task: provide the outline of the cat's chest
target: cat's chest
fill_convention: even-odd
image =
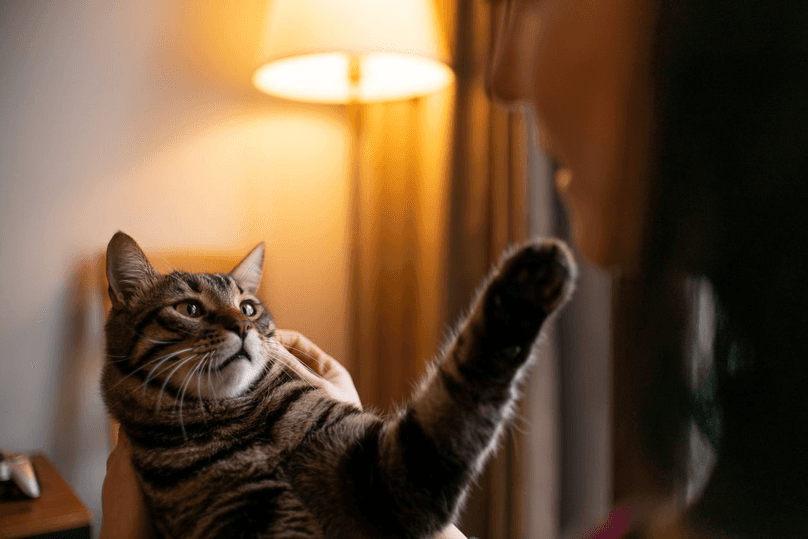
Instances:
[[[201,426],[187,438],[163,447],[147,446],[136,452],[136,459],[146,468],[159,467],[203,470],[214,465],[220,468],[235,472],[241,477],[271,472],[309,438],[316,425],[312,416],[299,410],[295,413],[275,414],[270,408],[252,415],[249,419],[232,419],[209,417],[208,428]]]

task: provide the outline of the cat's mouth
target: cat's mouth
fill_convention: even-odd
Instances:
[[[249,355],[243,348],[240,351],[233,355],[228,358],[215,367],[215,371],[219,372],[225,369],[226,367],[235,362],[242,359],[248,362],[252,361]]]

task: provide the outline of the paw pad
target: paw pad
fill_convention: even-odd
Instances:
[[[557,241],[546,241],[526,244],[504,257],[497,272],[489,285],[487,307],[489,319],[506,333],[521,334],[525,339],[534,337],[545,318],[568,299],[572,291],[576,270],[575,264],[566,245]],[[502,353],[507,356],[517,356],[522,352],[523,344],[503,348]]]

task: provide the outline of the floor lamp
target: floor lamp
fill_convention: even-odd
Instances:
[[[435,93],[453,82],[453,71],[447,66],[448,53],[438,25],[433,0],[269,0],[261,49],[261,64],[255,72],[253,82],[258,89],[270,95],[296,101],[345,105],[352,132],[350,271],[351,347],[359,342],[356,308],[360,284],[359,266],[360,252],[359,224],[361,217],[360,192],[360,151],[363,123],[363,104],[410,99]],[[359,365],[349,365],[349,369],[358,374]]]

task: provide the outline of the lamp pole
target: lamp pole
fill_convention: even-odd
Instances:
[[[361,63],[358,55],[351,55],[348,69],[349,91],[350,97],[345,106],[350,127],[352,146],[350,184],[350,196],[349,247],[350,251],[349,274],[349,303],[348,307],[349,319],[349,341],[348,345],[349,355],[346,359],[346,366],[354,379],[361,397],[367,398],[369,379],[361,369],[362,361],[357,355],[361,349],[362,339],[362,304],[361,243],[362,230],[361,203],[361,151],[363,124],[363,105],[360,99],[360,86],[362,78]]]

